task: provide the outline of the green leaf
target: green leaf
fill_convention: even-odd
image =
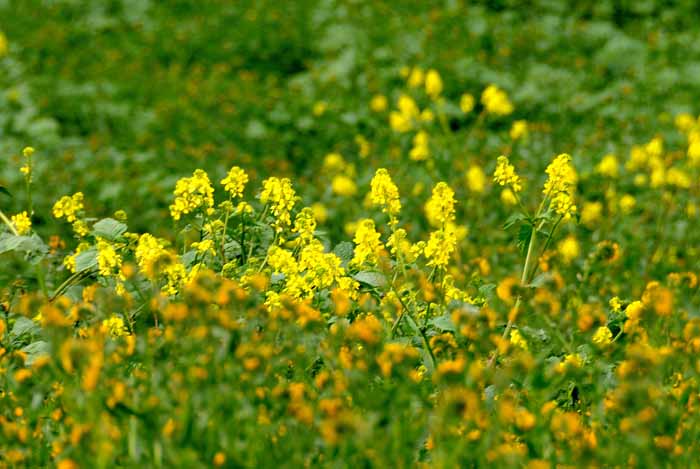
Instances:
[[[347,241],[343,241],[335,246],[333,253],[339,257],[344,265],[350,262],[354,255],[354,250],[353,243]]]
[[[523,214],[519,212],[513,214],[505,221],[504,225],[504,229],[508,229],[515,224],[522,221],[527,219],[527,217]]]
[[[100,220],[93,225],[93,234],[111,241],[115,240],[125,233],[127,229],[126,225],[111,218],[105,218]]]
[[[39,340],[28,345],[20,349],[27,354],[25,361],[26,366],[31,366],[34,361],[41,356],[45,356],[49,355],[50,349],[49,344],[45,341]]]
[[[378,272],[368,271],[361,271],[352,277],[359,282],[369,285],[373,287],[381,287],[386,285],[386,279],[384,275]]]
[[[48,248],[36,234],[29,236],[16,236],[10,233],[2,233],[0,236],[0,254],[11,251],[34,252],[47,252]]]
[[[96,268],[98,264],[97,259],[97,251],[94,247],[78,254],[75,258],[75,266],[76,272],[81,272],[92,269]]]
[[[33,334],[39,331],[39,326],[32,320],[28,318],[21,316],[16,319],[10,334],[11,337],[16,338],[28,333]]]
[[[529,242],[530,242],[530,238],[532,233],[532,226],[528,224],[524,224],[520,226],[517,240],[517,244],[521,251],[525,251]]]
[[[444,315],[432,318],[428,323],[443,331],[454,332],[456,331],[456,327],[452,321],[451,314],[444,314]]]
[[[0,186],[0,194],[4,194],[8,196],[8,197],[12,197],[11,193],[3,186]]]

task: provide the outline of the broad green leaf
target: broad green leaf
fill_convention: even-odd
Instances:
[[[375,287],[381,287],[386,285],[386,279],[384,275],[378,272],[368,271],[363,271],[355,274],[353,278],[359,282]]]
[[[81,272],[92,269],[97,267],[97,251],[94,247],[78,254],[75,258],[75,266],[76,272]]]
[[[105,218],[100,220],[93,225],[93,234],[111,241],[115,240],[125,233],[128,226],[111,218]]]

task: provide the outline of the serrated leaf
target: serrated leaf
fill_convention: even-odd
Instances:
[[[105,218],[100,220],[93,225],[93,234],[111,241],[115,240],[125,233],[127,229],[127,225],[111,218]]]
[[[75,268],[76,272],[81,272],[92,269],[97,267],[97,251],[95,248],[91,248],[76,255],[75,260]]]
[[[381,287],[386,285],[386,279],[384,275],[378,272],[370,271],[361,271],[352,277],[359,282],[364,283],[373,287]]]

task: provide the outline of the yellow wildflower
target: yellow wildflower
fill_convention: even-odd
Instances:
[[[509,337],[510,343],[514,346],[519,348],[523,350],[528,350],[528,344],[518,329],[511,329]]]
[[[426,204],[425,209],[426,215],[431,225],[439,227],[444,225],[447,222],[455,219],[455,207],[454,191],[444,182],[439,182],[433,189],[431,198]]]
[[[357,192],[357,187],[353,179],[345,175],[339,174],[334,177],[331,183],[331,188],[333,193],[341,196],[348,197],[354,196]]]
[[[376,231],[374,221],[370,219],[364,219],[358,222],[354,240],[355,245],[354,256],[351,262],[353,265],[360,266],[364,264],[368,264],[372,265],[377,264],[378,256],[383,247],[380,238],[380,234]]]
[[[606,154],[600,162],[596,167],[596,172],[604,176],[612,178],[616,178],[618,175],[618,162],[617,157],[613,154]]]
[[[388,101],[385,95],[374,95],[370,102],[370,108],[373,112],[380,113],[385,111],[388,107]]]
[[[24,211],[11,217],[12,224],[16,230],[19,235],[24,235],[28,233],[31,229],[32,224],[31,220],[26,211]]]
[[[120,316],[114,315],[109,318],[102,321],[102,330],[109,333],[111,337],[117,338],[122,336],[129,335],[128,329],[125,324],[124,320]]]
[[[242,196],[246,185],[249,179],[245,171],[241,167],[235,166],[230,169],[228,174],[221,182],[227,192],[228,191],[233,198]]]
[[[370,196],[373,204],[382,206],[382,210],[393,218],[401,211],[401,205],[399,197],[398,189],[392,180],[386,169],[381,168],[376,171],[375,175],[371,181],[371,189]]]
[[[483,92],[481,98],[481,102],[484,106],[487,112],[496,115],[502,116],[511,114],[514,110],[513,106],[505,92],[495,85],[489,85]]]
[[[596,344],[600,346],[604,346],[609,345],[612,341],[613,336],[610,330],[607,326],[602,326],[598,328],[593,336],[592,341]]]
[[[113,245],[103,239],[99,239],[97,243],[97,250],[98,252],[97,257],[99,273],[103,276],[112,276],[119,270],[122,264],[122,258],[116,251]]]
[[[528,128],[527,121],[523,120],[516,120],[512,125],[509,133],[511,140],[517,140],[528,135]]]
[[[279,179],[275,177],[271,177],[263,181],[263,190],[259,197],[262,203],[270,204],[272,214],[275,218],[275,228],[278,232],[282,231],[284,227],[291,225],[291,218],[290,213],[294,206],[296,201],[296,193],[293,188],[291,182],[288,178]]]
[[[461,96],[459,105],[463,113],[467,114],[471,112],[474,108],[475,104],[475,100],[474,96],[468,93],[465,93]]]
[[[54,217],[58,219],[65,217],[67,221],[72,223],[77,219],[76,214],[83,210],[83,196],[82,192],[78,192],[71,196],[64,196],[55,203],[52,210]]]
[[[522,185],[520,177],[516,174],[514,166],[511,164],[506,156],[500,155],[497,160],[497,165],[494,174],[493,181],[502,186],[508,186],[516,193],[522,191]]]
[[[443,85],[442,80],[438,72],[434,69],[430,69],[427,73],[425,79],[425,85],[426,93],[433,99],[437,99],[441,93],[443,89]]]
[[[174,220],[179,220],[182,215],[188,214],[200,208],[205,208],[209,215],[213,210],[213,194],[214,190],[208,177],[207,173],[200,169],[196,169],[191,177],[182,178],[177,181],[174,193],[174,202],[170,206],[170,213]]]
[[[453,252],[455,251],[457,242],[455,230],[450,227],[431,232],[428,242],[426,244],[423,252],[426,258],[429,260],[428,265],[437,267],[441,269],[445,269]]]

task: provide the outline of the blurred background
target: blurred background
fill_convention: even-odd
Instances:
[[[201,167],[209,172],[213,181],[220,180],[231,165],[238,164],[252,173],[254,191],[266,175],[290,175],[305,203],[321,201],[327,218],[335,222],[325,226],[332,238],[344,237],[343,224],[357,218],[369,180],[377,167],[389,167],[404,194],[446,178],[463,198],[464,172],[472,163],[492,171],[496,155],[513,148],[507,134],[513,119],[526,119],[530,125],[530,140],[517,151],[533,172],[541,170],[556,152],[572,152],[578,169],[591,169],[605,152],[621,151],[634,142],[649,140],[664,122],[698,104],[700,68],[700,2],[694,1],[448,1],[308,1],[116,0],[112,1],[0,0],[0,28],[6,40],[0,55],[0,186],[22,188],[20,149],[29,144],[36,148],[36,229],[47,234],[59,231],[58,223],[48,217],[52,203],[62,195],[84,191],[88,213],[101,218],[123,208],[130,216],[130,230],[165,234],[171,227],[166,213],[175,181]],[[466,91],[477,96],[477,109],[469,116],[447,111],[449,130],[435,137],[434,164],[409,161],[411,137],[391,131],[387,114],[370,110],[372,96],[385,95],[391,108],[406,87],[401,71],[414,66],[439,70],[448,102],[457,102]],[[478,123],[478,94],[492,82],[507,91],[516,108],[509,120]],[[352,196],[333,193],[323,167],[325,155],[338,151],[359,188]],[[1,202],[11,213],[25,206],[21,190]],[[420,210],[421,201],[407,204],[407,211]],[[360,136],[369,144],[362,152]]]

